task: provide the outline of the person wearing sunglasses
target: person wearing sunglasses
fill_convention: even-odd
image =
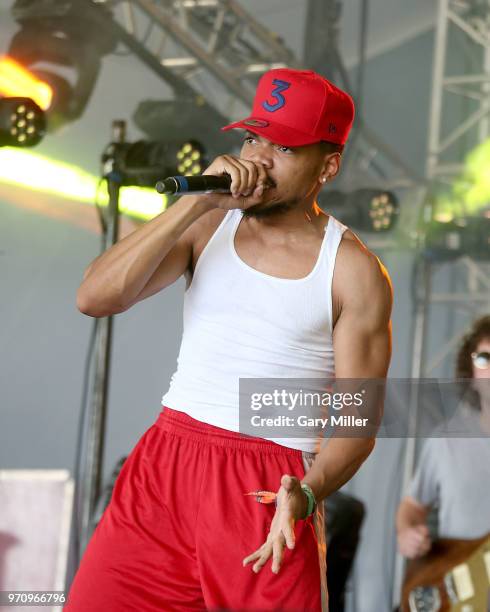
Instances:
[[[432,437],[425,440],[416,471],[407,495],[401,501],[396,518],[398,549],[403,556],[413,559],[424,555],[431,549],[432,540],[428,522],[432,511],[437,513],[437,537],[467,539],[479,538],[490,531],[490,489],[488,485],[490,478],[490,314],[478,319],[463,338],[457,355],[455,373],[457,379],[470,379],[456,417],[464,426],[465,437]]]

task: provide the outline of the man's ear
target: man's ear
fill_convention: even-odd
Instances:
[[[328,182],[334,178],[340,172],[341,156],[339,153],[333,153],[326,155],[320,179],[322,183]]]

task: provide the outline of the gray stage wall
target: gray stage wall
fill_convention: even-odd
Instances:
[[[0,372],[1,405],[0,468],[73,468],[84,359],[91,327],[91,319],[80,314],[75,307],[75,293],[85,266],[98,252],[99,238],[88,230],[41,215],[7,202],[4,194],[0,204],[0,305],[2,366]],[[181,334],[181,307],[184,283],[180,281],[162,293],[116,317],[105,463],[106,475],[120,456],[127,454],[160,411],[160,398],[174,369]],[[366,80],[366,116],[372,129],[376,130],[422,173],[424,166],[431,76],[432,34],[426,33],[397,48],[377,57],[368,64]],[[356,612],[383,612],[389,610],[389,578],[392,566],[393,519],[400,473],[400,442],[380,440],[375,450],[360,472],[346,488],[366,502],[368,512],[355,572]],[[380,254],[394,281],[395,303],[393,317],[394,351],[390,377],[409,377],[411,325],[410,276],[413,255],[404,253]],[[119,57],[105,62],[103,76],[113,73],[121,80],[127,69]],[[99,141],[82,141],[83,156],[87,159],[89,148],[96,161],[106,136],[99,136]],[[115,99],[115,117],[130,109],[123,99]],[[98,89],[109,97],[110,88],[102,78]],[[56,157],[56,142],[52,139],[45,147]],[[96,116],[97,109],[90,108],[84,121]],[[68,143],[69,137],[60,135],[60,142]],[[154,81],[152,91],[162,87]],[[131,67],[140,69],[134,60]]]

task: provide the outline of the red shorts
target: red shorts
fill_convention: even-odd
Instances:
[[[271,572],[271,558],[256,575],[252,570],[252,563],[243,568],[242,560],[265,542],[276,505],[258,503],[255,498],[243,494],[257,490],[277,491],[283,473],[302,478],[313,456],[266,440],[228,431],[196,420],[182,412],[165,407],[156,421],[141,438],[125,462],[114,487],[112,498],[88,545],[71,587],[65,608],[66,612],[187,612],[198,610],[245,612],[277,611],[286,612],[324,612],[327,608],[324,522],[321,503],[316,514],[305,521],[298,521],[295,528],[296,542],[294,551],[285,548],[282,566],[277,576]]]

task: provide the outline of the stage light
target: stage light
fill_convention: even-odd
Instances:
[[[484,214],[480,216],[457,218],[446,223],[438,222],[434,220],[425,227],[423,242],[423,254],[428,260],[438,262],[450,261],[463,256],[468,256],[478,261],[490,261],[490,218]]]
[[[32,100],[28,98],[18,97],[0,99],[0,146],[21,147],[30,147],[34,146],[40,142],[45,134],[46,126],[45,116],[43,110]]]
[[[153,139],[158,134],[168,142],[192,143],[198,134],[199,140],[205,146],[208,160],[212,159],[226,151],[231,151],[240,147],[242,143],[242,137],[238,130],[231,130],[227,132],[221,132],[220,128],[226,123],[226,118],[219,119],[199,96],[191,99],[182,97],[171,100],[147,100],[140,102],[132,117],[135,124],[149,139]],[[192,164],[186,168],[192,168]]]
[[[462,173],[449,185],[434,182],[426,199],[421,228],[418,232],[422,238],[423,253],[426,258],[432,261],[450,261],[466,255],[480,261],[490,261],[490,139],[486,139],[476,147],[467,155]]]
[[[487,207],[490,201],[490,138],[488,138],[472,150],[466,157],[463,175],[460,180],[456,181],[454,185],[454,192],[456,197],[464,197],[466,206],[473,213]]]
[[[392,192],[368,188],[364,188],[348,193],[333,190],[320,192],[318,205],[327,212],[332,212],[341,221],[347,225],[362,231],[379,233],[393,230],[399,215],[399,206],[397,198]]]
[[[461,218],[485,215],[490,201],[490,139],[486,139],[472,150],[466,157],[463,171],[450,185],[435,183],[431,186],[428,202],[432,219],[437,221],[446,222]]]
[[[93,205],[96,199],[102,207],[108,204],[108,198],[105,188],[97,189],[99,182],[99,178],[75,166],[51,159],[37,153],[20,149],[5,148],[0,150],[0,182],[65,198],[68,206],[70,202],[79,202]],[[124,187],[121,189],[119,207],[121,212],[131,217],[143,220],[149,220],[164,211],[168,204],[168,198],[157,193],[153,188]]]
[[[107,161],[117,157],[117,166],[120,171],[124,185],[132,185],[154,187],[157,181],[172,175],[200,175],[205,165],[205,149],[197,140],[190,140],[183,143],[151,141],[142,140],[132,143],[110,144],[104,153],[103,160]]]
[[[31,99],[43,110],[47,110],[51,105],[53,96],[53,92],[51,87],[36,77],[13,59],[7,56],[0,57],[0,95],[7,97],[27,97]]]
[[[176,156],[177,160],[177,170],[179,174],[186,175],[201,175],[207,164],[204,160],[205,153],[204,148],[199,142],[192,140],[183,145],[178,151]]]
[[[116,42],[114,36],[108,28],[106,20],[101,18],[102,12],[109,11],[102,3],[80,2],[73,0],[16,0],[11,11],[14,17],[21,27],[12,39],[8,52],[9,57],[21,66],[25,79],[22,84],[30,89],[17,93],[32,96],[29,83],[37,83],[42,95],[47,98],[48,87],[51,91],[51,101],[47,107],[48,117],[48,130],[52,132],[67,122],[78,119],[84,111],[94,89],[100,69],[102,57],[116,48]]]
[[[392,194],[388,192],[384,192],[373,194],[367,196],[369,201],[369,215],[372,221],[373,229],[376,231],[385,231],[392,228],[394,216],[398,213],[397,203],[394,199]]]

